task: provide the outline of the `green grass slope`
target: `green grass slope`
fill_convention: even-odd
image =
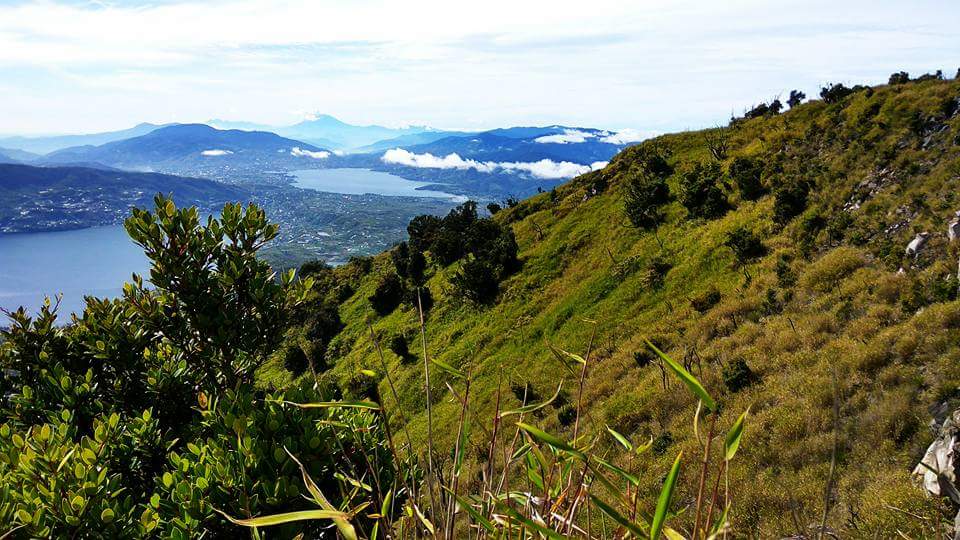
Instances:
[[[437,301],[426,320],[426,348],[432,357],[470,373],[475,435],[490,424],[499,387],[505,408],[519,404],[510,388],[528,384],[538,396],[549,397],[562,380],[567,404],[577,400],[577,380],[558,362],[548,345],[590,357],[583,392],[586,432],[599,433],[607,425],[638,440],[654,439],[654,452],[622,465],[640,474],[652,501],[677,451],[700,455],[691,424],[697,402],[644,353],[647,336],[691,369],[724,406],[719,427],[725,430],[742,410],[751,410],[741,455],[729,474],[735,529],[759,538],[811,533],[829,500],[828,525],[845,537],[932,529],[920,518],[941,511],[912,484],[908,474],[933,436],[928,426],[933,406],[960,401],[960,304],[956,300],[958,247],[947,240],[947,223],[960,208],[960,82],[928,81],[859,90],[837,103],[809,102],[780,115],[737,121],[724,129],[666,135],[621,152],[608,166],[498,213],[496,219],[513,226],[521,251],[522,269],[504,282],[497,304],[482,309],[455,298],[448,280],[457,268],[434,269],[428,285]],[[405,305],[383,319],[375,316],[367,300],[381,275],[394,271],[387,254],[376,257],[368,273],[354,263],[335,272],[355,290],[338,308],[345,326],[326,350],[310,352],[329,369],[320,375],[346,388],[361,369],[377,370],[382,395],[395,423],[407,419],[416,446],[427,436],[422,360],[406,364],[384,347],[388,367],[401,401],[394,401],[371,339],[368,323],[383,342],[399,333],[407,337],[412,353],[420,354],[418,314]],[[724,172],[735,157],[748,156],[763,165],[764,197],[748,202],[730,184],[724,187],[733,208],[717,220],[692,217],[677,200],[680,174],[698,161],[711,161],[718,137],[726,142],[719,161]],[[674,196],[657,231],[639,231],[624,215],[624,189],[646,145],[661,145],[678,173],[668,180]],[[461,385],[433,367],[434,430],[439,441],[453,441],[460,408],[445,384]],[[805,211],[784,224],[774,222],[775,191],[796,180],[812,183]],[[761,238],[767,254],[742,267],[724,241],[739,226]],[[537,425],[568,439],[572,433],[569,411],[560,404],[541,410]],[[283,386],[292,378],[275,358],[260,371],[261,384]],[[696,496],[697,465],[688,462],[681,477],[680,505]],[[918,257],[903,255],[906,244],[921,230],[932,234]],[[742,389],[731,378],[741,360],[754,374]],[[467,460],[475,465],[485,458],[481,449],[471,448]],[[837,461],[833,487],[825,500],[832,457]],[[293,328],[288,339],[309,349],[310,343]],[[706,301],[713,290],[720,293],[715,306]]]

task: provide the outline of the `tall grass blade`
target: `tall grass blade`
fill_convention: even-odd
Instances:
[[[537,427],[520,422],[516,425],[534,439],[551,447],[557,450],[563,451],[575,456],[583,460],[586,456],[581,452],[569,444],[555,436],[544,431]]]
[[[292,512],[259,517],[247,519],[236,519],[223,512],[218,510],[216,511],[235,524],[250,527],[263,527],[276,525],[298,521],[328,519],[334,520],[347,518],[347,514],[339,511],[321,510],[309,510]]]
[[[606,426],[606,430],[626,449],[629,451],[633,451],[633,446],[630,441],[626,437],[610,427],[611,426]]]
[[[637,524],[626,518],[609,505],[597,497],[591,494],[590,497],[593,502],[601,511],[623,527],[639,538],[646,537],[645,526],[642,528]]]
[[[325,511],[335,511],[334,507],[326,498],[311,477],[303,464],[284,446],[285,451],[300,468],[304,483],[316,503]],[[331,518],[334,522],[342,536],[347,540],[357,540],[356,532],[353,526],[349,522],[345,514],[344,516]]]
[[[681,366],[660,350],[652,343],[649,340],[645,339],[646,344],[659,356],[682,382],[699,398],[710,411],[715,412],[717,409],[716,403],[703,387],[700,382]]]
[[[743,432],[745,419],[749,412],[749,407],[748,410],[741,414],[729,431],[725,439],[724,448],[724,459],[728,461],[732,460],[739,448]]]
[[[490,533],[496,533],[496,527],[467,501],[462,498],[445,486],[442,487],[453,496],[461,508],[463,508],[483,529]]]
[[[677,457],[665,481],[660,493],[655,511],[651,521],[650,536],[651,540],[658,540],[663,529],[673,492],[676,486],[677,479],[679,475],[682,453],[677,454]]]
[[[330,408],[339,409],[350,408],[370,410],[376,411],[380,410],[380,405],[370,401],[335,401],[325,402],[303,403],[299,403],[281,400],[267,400],[269,401],[293,406],[306,409],[317,408]]]
[[[541,409],[551,404],[560,394],[562,387],[562,382],[553,396],[546,401],[536,404],[527,405],[519,408],[506,411],[500,414],[500,418],[502,418],[513,415],[530,413]]]

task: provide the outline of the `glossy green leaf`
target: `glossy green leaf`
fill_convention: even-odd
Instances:
[[[284,513],[258,517],[247,519],[236,519],[221,511],[216,510],[234,524],[250,527],[263,527],[277,525],[291,522],[308,520],[347,519],[347,514],[339,511],[317,509]]]
[[[560,384],[552,397],[546,401],[536,404],[532,404],[520,407],[520,408],[509,410],[501,413],[499,418],[501,418],[513,415],[530,413],[541,409],[551,404],[560,394],[562,387],[562,383]]]
[[[527,433],[534,439],[556,449],[569,453],[581,459],[585,458],[584,454],[576,449],[572,446],[557,437],[542,430],[534,426],[519,422],[515,425]]]
[[[709,410],[715,412],[717,409],[716,403],[703,387],[697,379],[654,345],[649,340],[645,339],[646,344],[657,354],[670,369],[703,403]]]
[[[597,497],[591,494],[590,497],[593,502],[602,512],[626,529],[639,538],[646,537],[645,526],[642,529],[641,526],[631,521],[622,515],[609,505]]]
[[[743,432],[745,419],[749,412],[749,407],[748,410],[741,414],[728,432],[724,444],[724,459],[728,461],[732,460],[739,448]]]
[[[651,521],[651,525],[650,536],[651,540],[658,540],[663,529],[669,509],[671,499],[679,475],[682,453],[681,451],[677,456],[673,465],[665,481],[658,499],[655,511]]]

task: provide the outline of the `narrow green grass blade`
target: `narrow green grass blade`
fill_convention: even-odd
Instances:
[[[312,478],[303,464],[285,447],[283,448],[291,458],[300,468],[304,483],[316,503],[325,511],[337,512],[332,505],[323,494]],[[349,523],[347,514],[340,512],[342,516],[331,518],[334,522],[343,537],[347,540],[357,540],[356,532],[353,526]]]
[[[633,451],[633,446],[627,438],[623,435],[618,432],[607,425],[606,429],[623,447],[629,451]]]
[[[462,379],[466,379],[466,374],[462,371],[457,369],[450,365],[442,361],[435,359],[431,358],[430,361],[442,370]]]
[[[379,410],[380,406],[376,403],[369,401],[337,401],[323,402],[301,403],[279,400],[269,400],[271,401],[306,409],[315,408],[354,408],[370,410]]]
[[[749,412],[749,408],[745,412],[740,415],[729,431],[725,439],[724,448],[725,452],[724,459],[728,461],[732,460],[739,448],[743,432],[745,419]]]
[[[654,345],[649,340],[645,339],[646,344],[661,358],[674,373],[704,404],[710,411],[715,412],[717,408],[715,401],[707,392],[697,379]]]
[[[513,519],[520,523],[521,525],[541,534],[552,540],[567,540],[565,536],[551,529],[537,523],[522,515],[512,507],[505,505],[500,506],[501,511],[507,514]]]
[[[593,502],[602,512],[636,536],[641,539],[646,536],[645,531],[637,524],[631,521],[622,515],[610,506],[597,497],[591,494],[590,497]]]
[[[584,454],[576,449],[572,446],[557,437],[542,430],[534,426],[518,422],[516,425],[536,440],[545,444],[555,449],[569,453],[581,459],[585,458]]]
[[[677,457],[665,481],[658,499],[656,509],[651,521],[651,527],[650,536],[651,540],[659,540],[667,515],[673,492],[676,486],[677,479],[679,475],[682,452],[677,455]]]
[[[297,521],[331,519],[344,519],[348,516],[344,512],[324,510],[309,510],[284,513],[247,519],[237,519],[232,517],[225,513],[218,510],[219,513],[235,524],[250,527],[263,527],[277,525]]]
[[[639,485],[639,478],[629,473],[623,469],[601,458],[594,456],[593,459],[607,469],[635,486]]]
[[[559,395],[562,388],[562,382],[553,396],[549,400],[536,404],[527,405],[519,408],[506,411],[500,414],[500,419],[511,415],[524,414],[536,411],[550,405]]]
[[[456,500],[459,505],[482,527],[489,533],[495,533],[496,527],[467,501],[457,495],[451,490],[445,486],[442,486],[444,490],[451,494]]]

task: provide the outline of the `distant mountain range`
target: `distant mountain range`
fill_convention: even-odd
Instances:
[[[246,201],[250,193],[245,189],[209,180],[152,173],[141,173],[80,167],[41,167],[12,164],[0,164],[0,233],[62,230],[117,223],[127,216],[131,206],[150,206],[155,193],[172,193],[178,204],[198,206],[205,209],[212,209],[230,201]]]
[[[123,130],[90,134],[39,136],[22,136],[0,137],[0,148],[16,149],[36,154],[46,154],[62,149],[77,146],[94,146],[122,140],[147,134],[159,128],[171,125],[171,124],[160,125],[148,123],[142,123],[131,128]]]
[[[0,140],[0,162],[159,172],[177,175],[203,177],[231,183],[288,183],[288,171],[316,168],[359,167],[389,172],[408,179],[429,182],[442,191],[482,198],[526,195],[600,167],[625,147],[640,140],[639,133],[553,125],[500,128],[481,132],[444,131],[425,127],[391,128],[376,125],[354,126],[325,114],[292,126],[273,127],[247,122],[211,120],[209,124],[141,124],[128,130],[105,133],[44,138],[14,137]],[[43,156],[38,153],[68,142],[83,142],[75,147],[57,148]]]
[[[77,162],[96,163],[123,169],[141,171],[155,171],[179,174],[220,177],[219,170],[267,171],[276,169],[309,168],[313,162],[331,157],[329,151],[304,142],[288,139],[271,132],[234,130],[219,130],[204,124],[178,124],[154,130],[144,135],[97,146],[82,146],[59,150],[41,158],[39,162],[46,165]]]

